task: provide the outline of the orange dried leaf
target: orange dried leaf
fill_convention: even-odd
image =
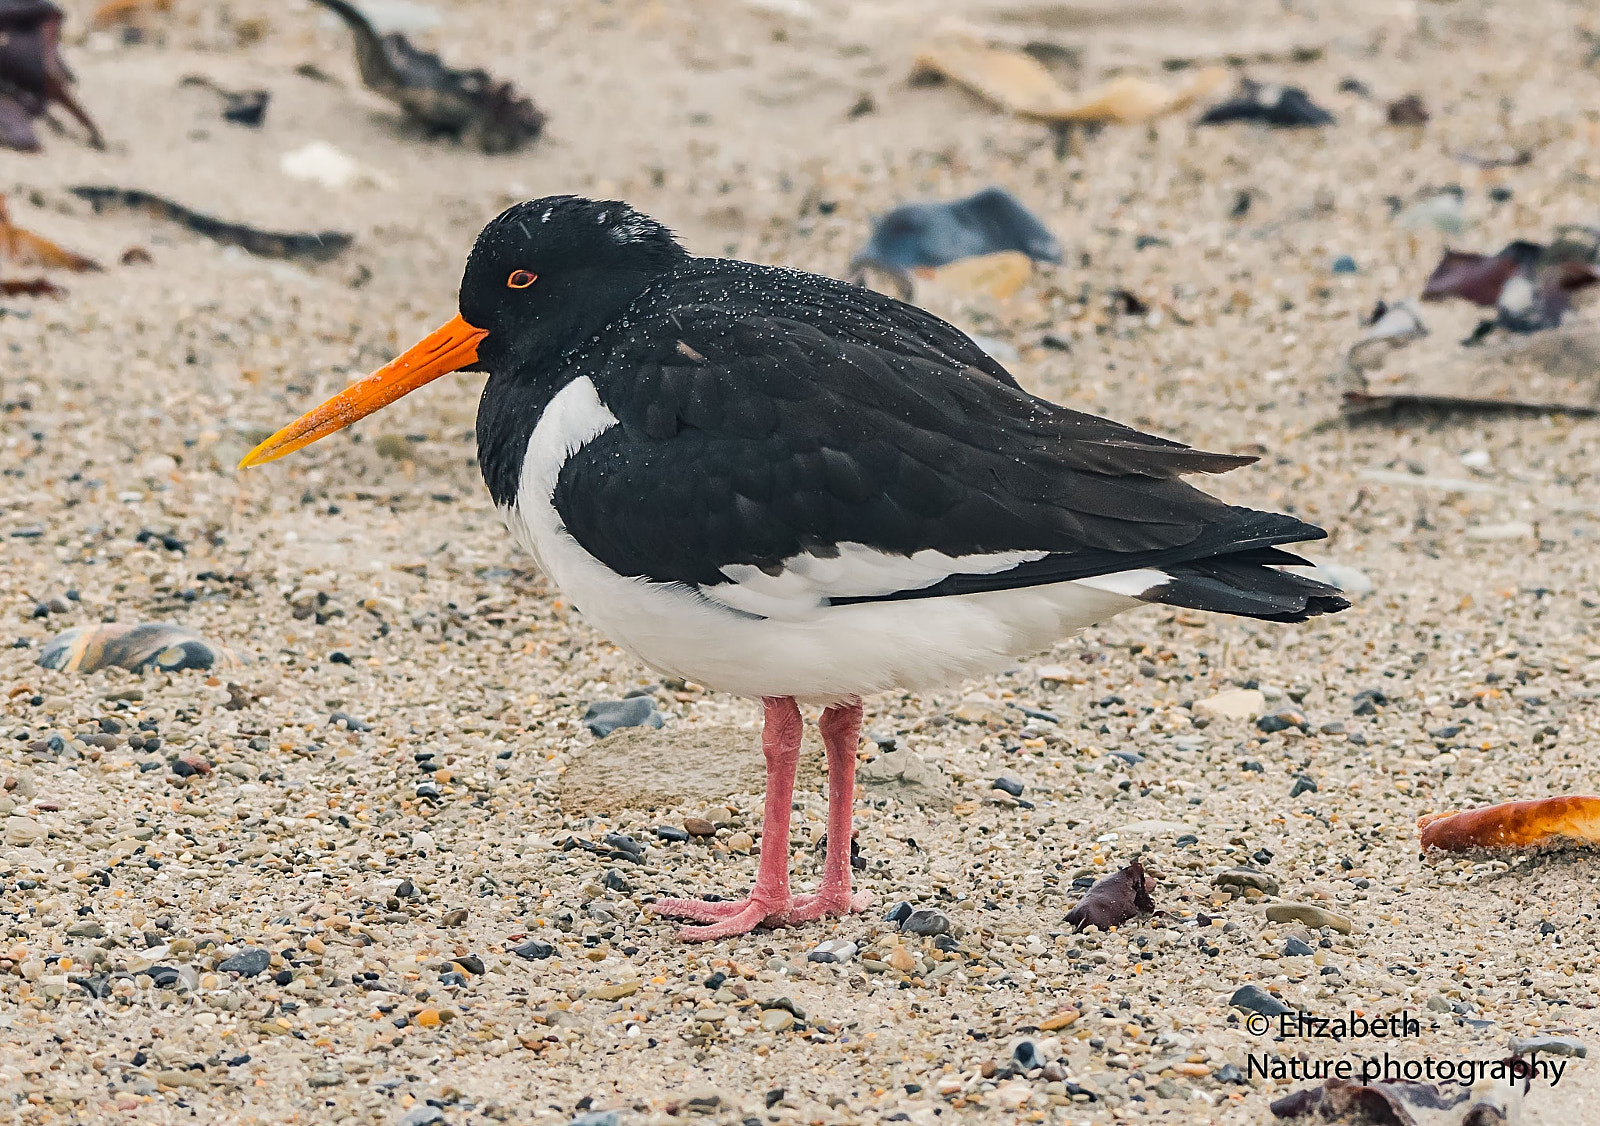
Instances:
[[[163,13],[171,11],[173,5],[172,0],[104,0],[95,10],[91,18],[91,26],[101,29],[111,26],[136,22],[144,13]]]
[[[40,236],[16,226],[10,220],[4,196],[0,194],[0,262],[8,262],[16,265],[68,270],[76,272],[101,270],[99,264],[93,260],[65,249]]]
[[[1439,849],[1449,852],[1467,852],[1484,849],[1508,850],[1581,844],[1600,844],[1600,796],[1561,796],[1541,799],[1510,802],[1461,812],[1423,816],[1418,822],[1423,850]]]

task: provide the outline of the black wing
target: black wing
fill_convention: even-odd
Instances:
[[[619,422],[571,457],[560,473],[553,502],[567,529],[586,550],[617,573],[709,589],[730,581],[729,568],[781,575],[797,556],[835,557],[843,545],[858,545],[892,559],[933,552],[958,562],[941,575],[908,565],[906,583],[819,592],[831,602],[966,593],[1176,564],[1321,537],[1321,530],[1288,516],[1232,507],[1180,481],[1180,474],[1229,470],[1254,458],[1207,453],[1037,399],[989,371],[955,360],[918,331],[858,323],[795,305],[793,314],[740,313],[729,300],[681,306],[635,323],[625,338],[582,366]],[[1022,558],[966,565],[963,558],[1009,554]],[[1296,562],[1280,552],[1260,562]]]

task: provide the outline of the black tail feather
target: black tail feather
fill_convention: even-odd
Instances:
[[[1139,595],[1145,601],[1278,622],[1297,622],[1348,608],[1350,604],[1338,588],[1297,574],[1275,569],[1280,566],[1308,566],[1307,561],[1275,548],[1261,548],[1161,567],[1170,580]]]

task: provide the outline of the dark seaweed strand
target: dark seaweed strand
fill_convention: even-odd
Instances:
[[[89,202],[97,213],[118,207],[139,211],[156,218],[175,222],[194,232],[225,245],[235,245],[264,258],[329,261],[353,244],[354,236],[343,232],[292,233],[263,231],[246,225],[229,222],[193,210],[168,199],[143,190],[96,186],[78,186],[70,189],[73,194]]]

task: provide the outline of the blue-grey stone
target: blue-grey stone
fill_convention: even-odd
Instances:
[[[1247,984],[1234,992],[1229,1003],[1233,1007],[1270,1017],[1274,1017],[1291,1011],[1289,1006],[1257,985]]]
[[[252,977],[257,976],[266,970],[270,963],[271,954],[267,949],[259,947],[249,947],[223,960],[218,966],[219,971],[237,973],[244,977]]]
[[[651,696],[636,696],[618,700],[595,701],[587,710],[582,721],[592,734],[602,738],[621,728],[640,727],[661,728],[665,721]]]

